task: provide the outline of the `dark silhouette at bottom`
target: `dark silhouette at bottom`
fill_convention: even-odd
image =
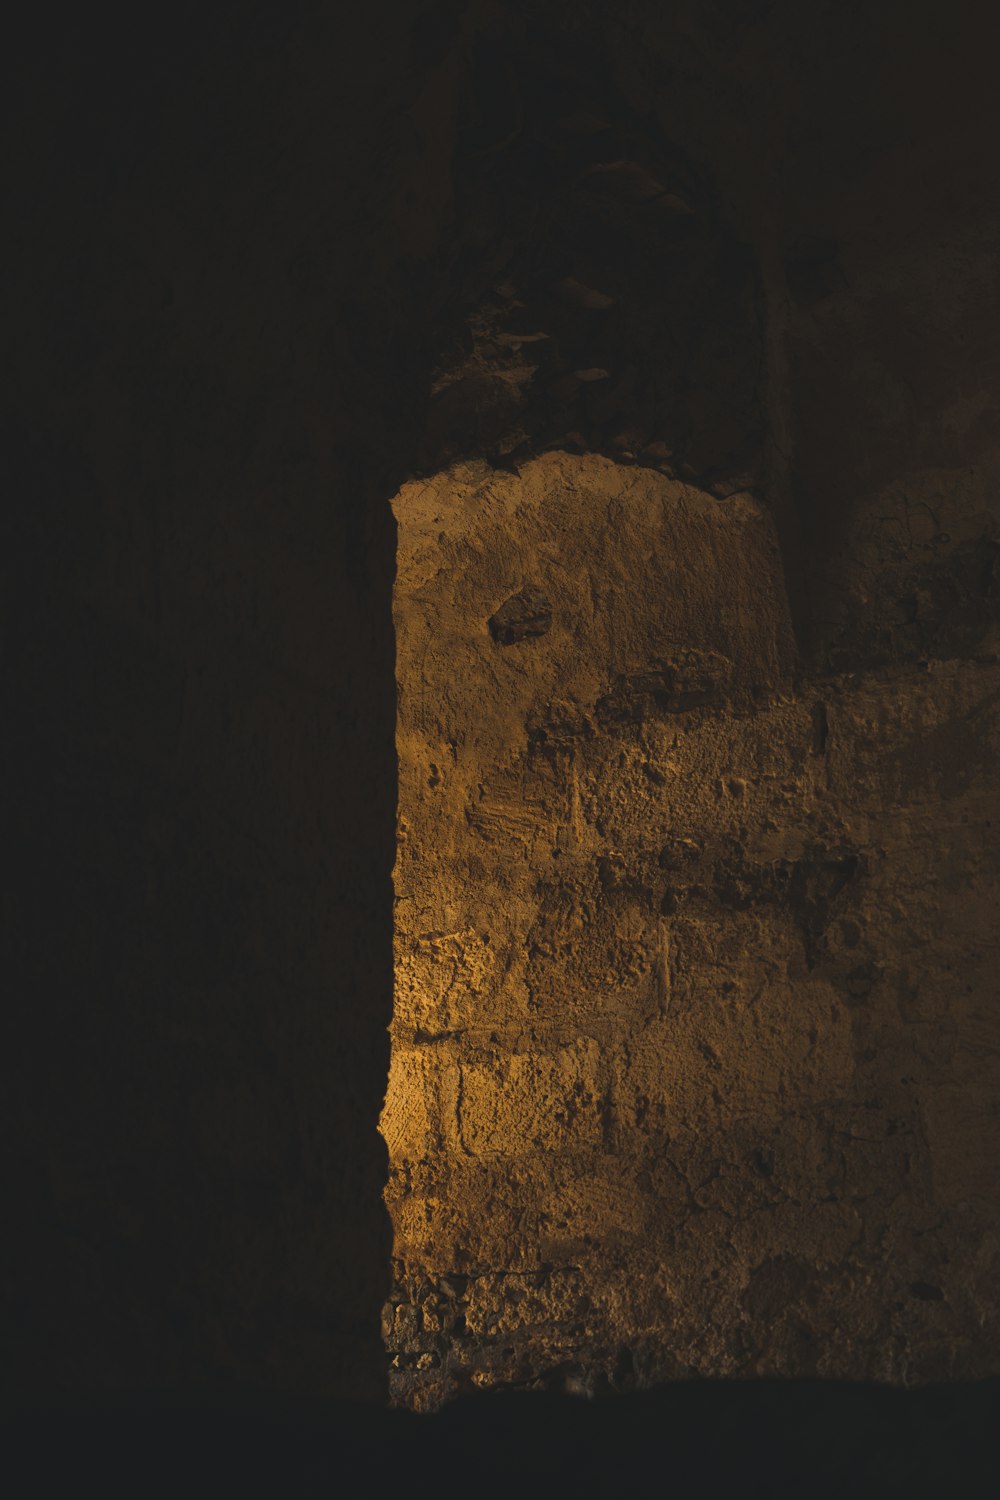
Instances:
[[[7,1493],[21,1497],[89,1493],[107,1496],[381,1496],[582,1495],[692,1497],[720,1495],[756,1500],[784,1497],[890,1500],[938,1496],[964,1500],[985,1500],[1000,1491],[1000,1379],[903,1390],[868,1384],[763,1381],[722,1383],[698,1381],[591,1401],[562,1395],[506,1393],[465,1397],[430,1417],[354,1403],[285,1406],[257,1397],[213,1399],[203,1394],[165,1395],[102,1407],[38,1408],[7,1419],[6,1453],[19,1477]]]

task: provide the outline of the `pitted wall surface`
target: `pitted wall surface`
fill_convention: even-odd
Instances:
[[[689,1375],[814,1375],[906,1381],[986,1373],[997,1333],[998,1020],[993,999],[997,890],[995,753],[1000,732],[1000,670],[993,661],[940,660],[806,681],[796,677],[780,558],[767,512],[747,494],[720,501],[651,470],[553,452],[510,474],[471,464],[405,487],[395,502],[400,541],[395,603],[400,773],[393,1062],[382,1126],[392,1159],[388,1200],[395,1227],[395,1287],[384,1317],[396,1400],[427,1407],[472,1384],[634,1385]]]

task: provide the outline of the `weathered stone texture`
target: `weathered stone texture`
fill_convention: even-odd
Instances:
[[[768,515],[747,495],[720,501],[648,470],[553,452],[510,475],[471,465],[405,487],[395,502],[401,543],[396,594],[400,777],[393,1064],[382,1128],[390,1148],[397,1285],[385,1316],[397,1400],[428,1406],[473,1382],[629,1386],[682,1375],[820,1375],[910,1382],[993,1370],[1000,1327],[1000,1134],[997,1130],[1000,1028],[994,1000],[999,854],[991,825],[1000,814],[994,765],[1000,738],[1000,670],[995,661],[939,660],[796,683],[781,565]],[[506,601],[526,590],[543,591],[552,613],[547,633],[501,645],[487,624]]]

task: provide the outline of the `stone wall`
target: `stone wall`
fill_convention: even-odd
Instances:
[[[169,19],[111,0],[19,13],[2,59],[11,126],[3,443],[14,501],[3,509],[5,960],[11,1004],[10,1220],[3,1312],[12,1389],[88,1393],[222,1383],[378,1396],[385,1382],[377,1313],[389,1280],[384,1148],[375,1133],[389,1054],[394,763],[391,494],[462,459],[492,463],[403,491],[401,573],[426,601],[402,622],[401,796],[412,834],[397,869],[431,913],[399,911],[400,976],[390,1108],[398,1276],[391,1330],[399,1398],[433,1401],[471,1373],[627,1383],[700,1368],[782,1368],[815,1367],[974,1372],[989,1365],[992,1227],[988,880],[1000,468],[993,351],[998,346],[995,5],[849,7],[830,1],[379,0],[353,12],[327,0],[172,5]],[[565,515],[503,517],[551,449],[574,451],[589,479],[540,484]],[[797,677],[764,503],[775,520],[804,678]],[[433,606],[450,645],[408,659]],[[454,501],[492,493],[489,539]],[[735,1249],[737,1223],[779,1226],[769,1242]],[[585,560],[613,500],[598,568]],[[684,548],[654,523],[660,495]]]
[[[647,469],[553,452],[506,476],[472,464],[405,487],[395,501],[400,539],[395,603],[400,773],[392,1071],[382,1125],[390,1151],[396,1285],[385,1314],[396,1400],[429,1406],[473,1383],[623,1388],[676,1376],[815,1375],[909,1382],[993,1371],[1000,1328],[995,971],[1000,674],[994,660],[944,659],[797,679],[780,558],[769,516],[746,494],[721,501]]]

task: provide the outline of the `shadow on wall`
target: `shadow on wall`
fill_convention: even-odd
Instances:
[[[8,754],[5,846],[13,879],[6,916],[14,958],[18,1218],[8,1307],[15,1391],[130,1389],[243,1380],[290,1389],[377,1393],[382,1379],[377,1316],[390,1240],[380,1197],[386,1163],[374,1130],[387,1066],[378,1026],[388,1020],[393,788],[390,630],[374,621],[348,664],[341,653],[358,587],[345,577],[334,517],[323,518],[323,470],[297,488],[300,505],[315,504],[314,559],[307,567],[271,517],[243,512],[253,481],[241,463],[209,498],[171,495],[162,520],[136,475],[140,498],[100,490],[92,473],[136,434],[114,426],[87,448],[57,451],[58,435],[35,432],[18,476],[24,527],[15,550],[23,574],[9,585],[8,711],[18,742]],[[191,480],[204,453],[188,434],[151,421],[141,438],[171,447]],[[389,589],[392,535],[387,525],[367,589],[372,600]],[[340,696],[365,707],[359,728],[341,722]]]
[[[432,61],[384,20],[411,22],[418,7],[392,2],[350,24],[335,6],[181,6],[158,32],[125,6],[19,22],[9,93],[20,151],[12,165],[17,239],[4,319],[11,338],[4,449],[16,502],[4,516],[7,940],[12,957],[13,1121],[7,1136],[17,1192],[4,1311],[9,1390],[18,1396],[240,1386],[378,1397],[386,1382],[378,1319],[390,1262],[385,1153],[376,1128],[388,1068],[395,779],[391,590],[395,537],[388,501],[420,415],[420,317],[401,308],[403,186],[420,196],[420,163],[377,129],[387,92],[410,106]]]

